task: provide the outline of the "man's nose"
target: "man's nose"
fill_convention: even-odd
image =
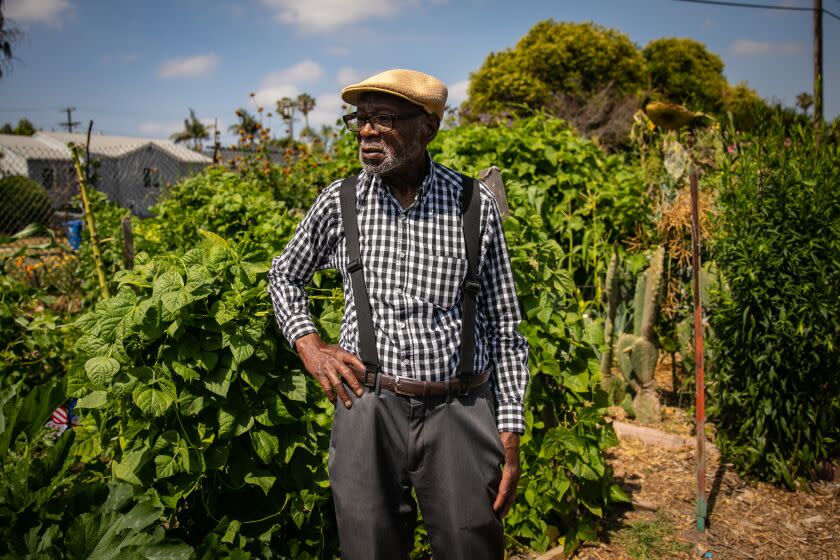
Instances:
[[[380,136],[380,133],[374,129],[370,121],[366,121],[362,127],[359,131],[359,135],[362,137]]]

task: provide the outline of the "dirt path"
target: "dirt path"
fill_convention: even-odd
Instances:
[[[691,432],[692,422],[683,409],[667,406],[661,431],[686,438],[687,445],[671,445],[676,438],[665,436],[658,444],[648,443],[629,435],[620,436],[620,445],[607,454],[617,480],[642,508],[615,512],[609,520],[603,542],[584,546],[572,557],[581,560],[619,560],[631,558],[638,560],[698,558],[711,551],[710,558],[745,560],[785,559],[840,560],[840,482],[818,482],[794,492],[766,484],[744,481],[729,464],[722,464],[716,449],[709,453],[706,476],[709,499],[709,517],[707,530],[703,534],[696,532],[695,501],[695,452]],[[664,372],[656,377],[665,391],[671,388]]]

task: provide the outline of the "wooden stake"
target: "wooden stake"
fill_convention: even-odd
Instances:
[[[692,171],[690,175],[692,250],[693,294],[695,314],[694,329],[694,340],[696,379],[696,426],[697,464],[696,471],[697,479],[696,512],[697,531],[704,531],[707,517],[707,501],[705,491],[705,400],[704,377],[704,344],[700,282],[700,272],[701,264],[699,246],[700,236],[698,198],[698,179],[696,171]]]
[[[94,219],[90,209],[89,200],[87,194],[87,182],[85,174],[82,168],[77,145],[70,144],[70,148],[72,160],[79,184],[84,211],[91,241],[92,251],[95,266],[101,293],[103,299],[108,299],[110,294],[108,290],[101,253],[98,242],[95,229]]]
[[[133,239],[132,225],[131,222],[131,216],[127,215],[122,219],[121,226],[123,237],[124,263],[127,270],[133,269],[135,254]]]

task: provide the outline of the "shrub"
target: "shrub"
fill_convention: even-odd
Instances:
[[[634,235],[638,226],[649,223],[649,207],[639,169],[626,163],[622,156],[606,155],[593,143],[580,137],[561,120],[543,116],[513,121],[510,126],[488,127],[468,125],[442,131],[428,150],[436,160],[465,173],[476,174],[482,169],[495,165],[501,168],[504,180],[517,180],[527,187],[527,201],[543,218],[543,224],[565,251],[561,263],[578,286],[597,287],[605,273],[610,247]],[[590,291],[589,299],[596,299]]]
[[[297,210],[273,198],[272,192],[264,188],[254,179],[245,178],[239,173],[219,167],[211,167],[204,172],[172,186],[152,209],[156,216],[139,222],[136,227],[138,249],[154,254],[190,247],[202,240],[199,231],[209,231],[234,241],[251,240],[272,251],[279,251],[289,239],[297,222],[303,216],[303,210]]]
[[[720,196],[720,218],[711,249],[727,289],[717,292],[711,323],[717,336],[717,370],[711,390],[715,406],[709,411],[717,421],[720,447],[743,472],[791,486],[798,477],[813,478],[818,462],[840,454],[840,287],[840,200],[837,196],[840,171],[840,148],[826,142],[816,147],[811,127],[794,127],[787,138],[780,121],[739,142],[725,161],[724,180]]]
[[[25,176],[10,176],[0,178],[0,228],[4,228],[0,233],[16,233],[31,223],[47,224],[53,215],[52,203],[45,189],[41,185]]]
[[[159,494],[172,537],[215,550],[228,542],[264,558],[263,547],[287,558],[335,552],[326,468],[331,405],[312,379],[297,369],[299,361],[282,347],[266,292],[267,256],[250,244],[232,245],[211,233],[206,244],[185,252],[151,258],[138,254],[135,269],[118,275],[118,293],[76,322],[84,336],[77,342],[82,354],[71,369],[69,384],[86,416],[87,435],[81,443],[87,457],[112,456],[110,477],[141,489],[150,488]]]

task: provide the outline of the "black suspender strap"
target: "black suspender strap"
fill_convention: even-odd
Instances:
[[[350,275],[352,292],[356,310],[359,338],[359,350],[360,358],[366,367],[366,379],[370,373],[375,375],[375,392],[379,395],[380,373],[380,365],[376,347],[375,334],[370,303],[361,261],[358,223],[356,205],[357,198],[356,191],[358,176],[353,176],[343,180],[340,189],[340,198],[341,216],[344,229],[348,262],[347,269]]]
[[[377,396],[380,391],[380,365],[377,350],[370,303],[361,261],[358,223],[356,207],[356,188],[358,176],[343,179],[340,189],[340,208],[346,243],[348,264],[347,264],[356,311],[359,336],[359,354],[368,374],[375,375],[375,389]],[[463,215],[462,220],[468,264],[468,269],[464,287],[459,374],[461,394],[466,394],[469,386],[469,378],[474,375],[476,302],[481,286],[478,270],[480,247],[480,195],[478,181],[466,176],[462,176]]]
[[[462,223],[468,262],[468,270],[464,285],[464,292],[462,312],[462,324],[460,360],[459,373],[461,394],[467,394],[469,378],[474,375],[476,302],[481,285],[478,270],[480,246],[480,194],[478,181],[462,175],[463,213]]]

